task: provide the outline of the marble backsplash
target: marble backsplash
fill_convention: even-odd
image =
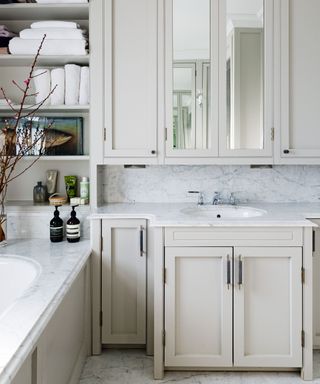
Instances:
[[[109,203],[124,202],[193,202],[198,198],[191,196],[186,191],[193,190],[200,190],[204,192],[206,201],[210,201],[215,191],[219,191],[224,198],[228,198],[231,192],[235,192],[236,199],[241,202],[319,202],[320,194],[320,166],[275,166],[271,168],[250,168],[250,166],[148,166],[144,168],[125,168],[121,166],[104,166],[104,201]]]

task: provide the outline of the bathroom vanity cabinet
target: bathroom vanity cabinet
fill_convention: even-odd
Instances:
[[[301,369],[302,377],[307,380],[312,378],[312,287],[312,228],[228,227],[193,227],[159,228],[158,241],[163,235],[164,249],[158,250],[155,256],[155,378],[162,378],[164,370],[181,369],[204,369],[208,370],[223,369],[237,370],[243,368],[249,369],[262,368],[278,370],[291,368]]]
[[[302,283],[301,279],[302,259],[302,248],[296,247],[165,247],[165,297],[164,302],[165,324],[165,367],[172,367],[302,367],[302,347],[301,343],[302,321]]]
[[[146,285],[147,281],[146,270],[147,265],[146,238],[146,220],[127,220],[115,219],[115,220],[102,220],[102,310],[101,314],[102,334],[102,344],[108,345],[112,344],[137,345],[146,345]]]

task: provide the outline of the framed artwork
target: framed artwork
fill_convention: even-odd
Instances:
[[[37,156],[40,152],[44,155],[49,156],[68,156],[83,155],[83,117],[48,117],[38,116],[40,117],[26,118],[21,119],[17,131],[17,145],[19,145],[19,134],[18,132],[24,129],[29,129],[31,133],[31,140],[34,140],[34,136],[37,131],[45,130],[45,138],[44,142],[34,149],[33,152],[26,152],[26,156]],[[8,121],[10,126],[14,126],[14,119],[11,117],[0,117],[0,132],[5,126],[5,122]],[[51,127],[48,129],[44,129],[49,126]]]

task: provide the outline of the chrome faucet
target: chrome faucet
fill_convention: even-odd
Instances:
[[[219,192],[215,192],[214,195],[212,202],[212,205],[217,205],[221,204],[221,199],[220,194]]]
[[[188,193],[193,194],[198,194],[198,202],[197,204],[202,206],[203,204],[204,206],[204,196],[203,192],[199,191],[188,191]]]

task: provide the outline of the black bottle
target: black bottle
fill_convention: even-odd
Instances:
[[[80,222],[76,215],[75,207],[78,207],[76,206],[72,206],[71,216],[69,220],[67,222],[66,229],[67,241],[71,243],[79,242],[80,238]]]
[[[58,209],[59,206],[55,206],[54,217],[50,222],[50,238],[51,242],[62,242],[63,240],[63,220],[59,217],[60,213]]]

